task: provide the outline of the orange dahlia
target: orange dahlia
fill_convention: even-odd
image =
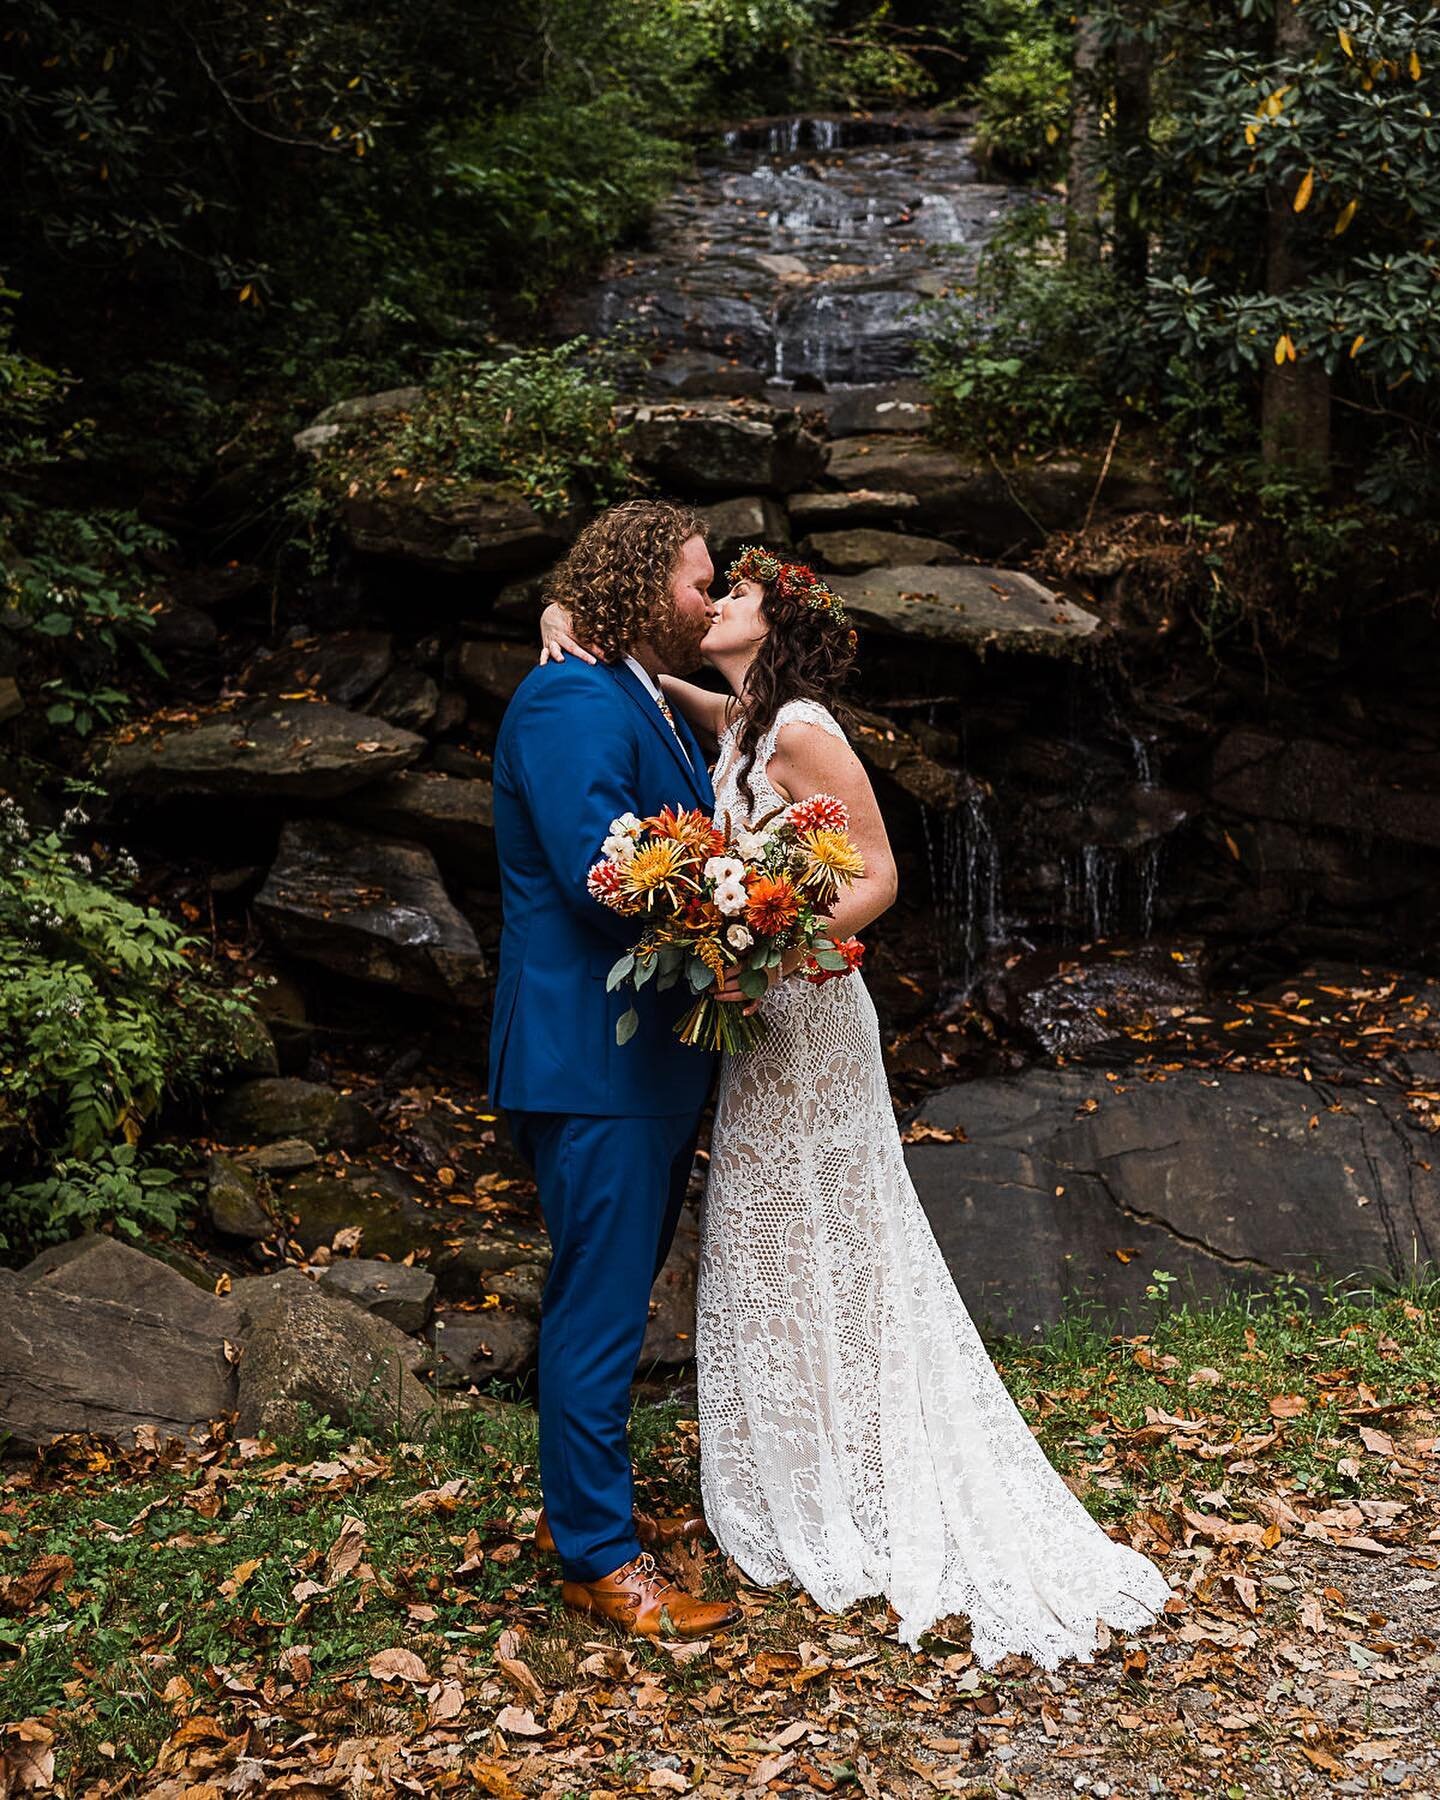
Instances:
[[[675,811],[667,806],[658,814],[644,821],[644,828],[660,838],[682,844],[699,858],[706,859],[723,851],[725,838],[709,816],[697,810]]]
[[[756,931],[765,936],[777,936],[795,923],[800,911],[800,897],[787,877],[782,875],[774,878],[761,877],[749,883],[746,916]]]

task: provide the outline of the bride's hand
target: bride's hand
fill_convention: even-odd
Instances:
[[[570,613],[557,603],[552,602],[543,611],[540,622],[542,648],[539,660],[542,665],[552,661],[563,662],[566,653],[572,654],[581,660],[591,664],[597,663],[597,657],[577,641],[572,634],[572,622]]]

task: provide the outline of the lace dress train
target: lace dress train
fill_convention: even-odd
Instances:
[[[756,1583],[797,1581],[825,1611],[840,1612],[864,1597],[883,1596],[900,1616],[900,1638],[912,1645],[941,1617],[968,1615],[976,1659],[986,1666],[1015,1651],[1048,1668],[1094,1652],[1099,1619],[1123,1633],[1151,1623],[1169,1595],[1165,1579],[1146,1558],[1106,1536],[1050,1465],[996,1373],[948,1271],[908,1175],[886,1081],[874,1005],[858,973],[820,987],[789,980],[762,1003],[766,1034],[756,1049],[724,1060],[702,1229],[697,1330],[703,1507],[717,1542]],[[754,816],[784,803],[762,775],[782,725],[801,718],[844,736],[829,712],[807,701],[785,707],[756,759]],[[745,817],[728,740],[717,767],[717,814]]]

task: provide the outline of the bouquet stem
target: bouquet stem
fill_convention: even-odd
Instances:
[[[747,1015],[741,1004],[716,1000],[712,995],[701,997],[682,1019],[676,1028],[680,1041],[688,1045],[733,1054],[750,1050],[761,1040],[765,1030],[756,1014]]]

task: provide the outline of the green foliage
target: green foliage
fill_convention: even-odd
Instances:
[[[984,251],[971,289],[925,308],[921,355],[934,403],[933,430],[961,448],[1009,453],[1083,443],[1130,401],[1123,395],[1129,349],[1130,310],[1107,269],[1066,265],[1055,243],[1052,214],[1047,203],[1039,202],[1013,213]]]
[[[459,354],[439,359],[421,402],[410,413],[361,423],[321,456],[318,480],[323,491],[333,493],[358,479],[368,484],[422,477],[440,484],[493,480],[517,483],[541,508],[559,508],[574,487],[602,502],[623,493],[630,480],[613,417],[615,394],[602,362],[588,356],[587,340],[578,338],[555,348],[526,351],[497,362]]]
[[[971,93],[976,107],[976,147],[984,159],[1019,174],[1054,176],[1062,167],[1070,101],[1070,18],[1047,0],[984,0],[977,35],[990,40],[987,67]]]
[[[674,180],[684,162],[680,144],[640,124],[627,93],[610,91],[574,104],[553,97],[483,118],[451,144],[447,178],[467,203],[464,216],[478,254],[500,277],[512,298],[531,308],[563,280],[591,266],[610,246],[640,225]]]
[[[109,1154],[133,1145],[167,1093],[202,1087],[234,1056],[252,1016],[243,996],[224,990],[202,959],[200,945],[153,909],[126,897],[95,865],[95,852],[71,849],[69,839],[85,822],[83,811],[72,809],[60,829],[34,834],[13,799],[0,799],[0,1045],[0,1157],[16,1168],[44,1166],[58,1214],[48,1222],[35,1211],[44,1196],[32,1181],[0,1193],[9,1228],[36,1239],[63,1234],[74,1217],[102,1215],[156,1220],[167,1205],[167,1184],[132,1158]],[[122,879],[132,870],[122,857],[113,872]]]
[[[0,1183],[0,1218],[18,1240],[32,1246],[60,1240],[107,1225],[135,1239],[152,1229],[173,1233],[191,1197],[175,1172],[142,1153],[137,1146],[123,1143],[99,1145],[91,1157],[58,1159],[49,1175],[28,1183]],[[0,1245],[10,1240],[0,1235]]]

